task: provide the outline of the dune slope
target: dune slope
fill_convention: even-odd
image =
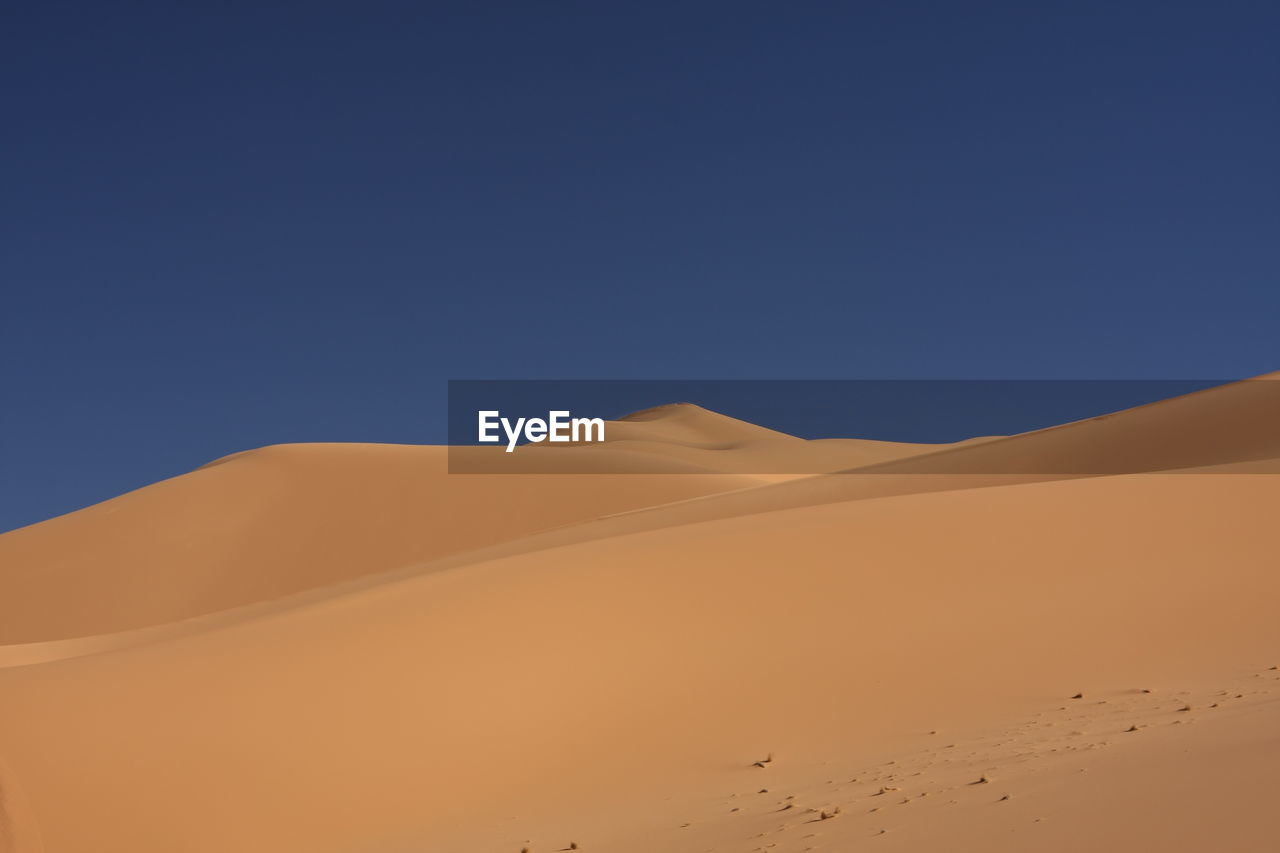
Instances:
[[[828,470],[936,450],[938,446],[863,441],[807,442],[688,405],[648,412],[641,421],[610,424],[610,441],[598,446],[526,448],[508,456],[498,449],[346,444],[282,445],[241,453],[78,512],[0,536],[0,645],[68,639],[158,625],[379,573],[613,513],[759,485],[777,478],[738,473],[756,470]],[[467,471],[496,473],[449,474],[451,452]]]

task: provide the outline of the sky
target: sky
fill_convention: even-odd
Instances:
[[[254,446],[293,441],[443,442],[448,379],[1031,379],[1238,378],[1280,369],[1277,177],[1280,7],[1268,2],[806,3],[708,2],[482,3],[51,3],[10,3],[0,30],[0,171],[0,531],[58,515]]]

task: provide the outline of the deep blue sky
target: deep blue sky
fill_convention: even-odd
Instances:
[[[0,530],[68,511],[244,448],[288,440],[443,441],[446,379],[494,378],[1231,378],[1280,368],[1277,179],[1280,14],[1275,3],[704,3],[11,3],[1,27],[3,182],[0,186]]]

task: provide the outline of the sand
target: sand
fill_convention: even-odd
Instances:
[[[1280,683],[1279,554],[1280,414],[1257,383],[1243,383],[1035,433],[938,447],[849,440],[807,442],[684,404],[647,411],[610,425],[607,443],[477,457],[496,473],[452,475],[442,447],[298,444],[251,451],[63,517],[0,536],[0,850],[51,853],[541,851],[900,851],[1273,851],[1280,836]]]

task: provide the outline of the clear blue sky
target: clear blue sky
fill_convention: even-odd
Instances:
[[[3,175],[0,197],[0,530],[68,511],[244,448],[285,441],[443,441],[447,378],[1234,378],[1280,368],[1277,181],[1280,6],[1270,2],[648,3],[14,3],[1,27]]]

